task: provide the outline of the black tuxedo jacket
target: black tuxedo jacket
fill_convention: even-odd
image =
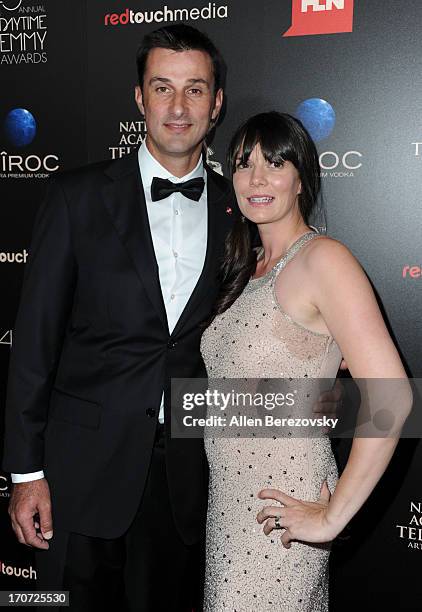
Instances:
[[[136,512],[146,481],[163,388],[165,392],[166,454],[170,496],[176,524],[185,543],[197,541],[205,521],[208,470],[202,440],[170,438],[169,390],[171,377],[206,377],[199,349],[202,323],[209,315],[218,291],[217,275],[225,238],[233,223],[236,211],[229,182],[208,168],[208,236],[206,256],[201,276],[173,332],[169,334],[139,169],[137,154],[132,154],[119,160],[101,163],[57,176],[53,181],[36,220],[15,328],[9,373],[4,460],[3,467],[6,471],[21,473],[44,469],[52,494],[53,520],[56,527],[92,536],[111,538],[124,534]]]

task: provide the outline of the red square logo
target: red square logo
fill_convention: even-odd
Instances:
[[[353,32],[353,22],[354,0],[292,0],[292,26],[282,35],[285,37],[328,34],[349,32]]]

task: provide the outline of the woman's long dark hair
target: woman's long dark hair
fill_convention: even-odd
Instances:
[[[316,205],[320,188],[320,168],[317,150],[310,136],[300,121],[290,115],[273,111],[255,115],[240,126],[232,138],[229,148],[227,161],[232,177],[239,163],[246,163],[255,145],[259,144],[264,158],[270,163],[275,162],[282,163],[289,160],[298,171],[301,183],[301,192],[298,196],[299,210],[306,224]],[[254,248],[257,244],[257,229],[255,224],[239,216],[226,240],[225,249],[221,270],[221,289],[214,308],[213,317],[226,311],[239,296],[255,271],[257,263],[257,254]]]

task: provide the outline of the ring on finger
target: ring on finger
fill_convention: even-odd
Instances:
[[[280,516],[276,516],[274,519],[275,527],[275,529],[281,529],[283,528],[280,523]]]

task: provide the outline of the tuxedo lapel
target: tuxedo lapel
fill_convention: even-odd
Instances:
[[[227,220],[224,216],[227,216],[226,210],[223,204],[225,200],[229,202],[231,195],[231,190],[225,180],[205,165],[207,173],[207,246],[204,264],[201,274],[195,287],[171,335],[175,337],[189,320],[192,314],[198,307],[207,294],[208,285],[218,263],[215,256],[219,233],[224,230]]]
[[[168,332],[168,324],[159,279],[159,273],[152,240],[142,182],[139,170],[137,153],[133,153],[113,163],[107,168],[106,173],[112,181],[103,188],[103,198],[105,206],[112,219],[115,228],[122,242],[129,253],[144,288],[153,306]]]

